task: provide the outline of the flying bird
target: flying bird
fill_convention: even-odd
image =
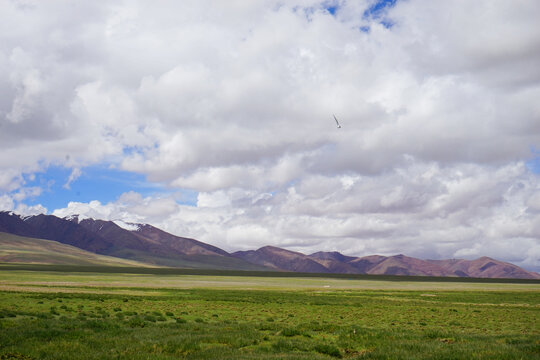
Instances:
[[[333,115],[333,116],[336,122],[337,126],[337,128],[341,128],[341,126],[338,120],[334,114]]]

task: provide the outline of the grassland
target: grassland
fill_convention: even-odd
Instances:
[[[142,274],[0,270],[0,359],[324,359],[341,358],[364,359],[540,359],[540,285],[536,283],[493,283],[418,281],[395,281],[367,279],[316,278]]]

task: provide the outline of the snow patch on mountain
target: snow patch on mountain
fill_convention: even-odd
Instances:
[[[79,222],[79,218],[78,215],[71,215],[64,217],[64,219],[70,221],[78,223]]]
[[[132,231],[136,231],[139,230],[140,226],[140,224],[132,223],[125,222],[121,220],[113,220],[114,223],[120,227],[126,230]]]
[[[88,219],[94,220],[88,216],[79,214],[73,214],[65,217],[63,219],[77,223],[79,223],[83,220]]]

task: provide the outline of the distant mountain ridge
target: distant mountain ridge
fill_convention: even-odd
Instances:
[[[52,215],[20,216],[11,212],[0,212],[0,232],[8,233],[21,236],[47,240],[52,240],[98,254],[110,256],[163,266],[193,268],[205,268],[239,270],[268,270],[267,268],[241,260],[216,247],[192,239],[175,236],[147,224],[125,224],[121,227],[113,221],[98,220],[73,216],[61,218]]]
[[[233,255],[254,263],[286,271],[293,271],[331,273],[365,274],[380,275],[399,275],[448,277],[509,278],[540,279],[540,274],[525,270],[515,265],[486,257],[482,257],[475,260],[452,259],[448,260],[423,260],[402,255],[388,256],[375,255],[363,257],[352,257],[343,255],[338,252],[318,252],[308,255],[272,247],[264,247],[254,251],[242,251],[233,253]],[[284,259],[293,259],[294,261],[288,262]],[[297,269],[301,266],[301,270]]]
[[[485,257],[474,260],[453,259],[447,260],[422,260],[402,255],[388,256],[374,255],[362,257],[347,256],[337,252],[318,252],[308,255],[272,246],[265,246],[257,250],[238,251],[231,254],[217,247],[193,239],[176,236],[147,224],[126,223],[121,221],[108,221],[72,216],[61,218],[51,215],[20,216],[12,212],[0,212],[0,244],[7,239],[7,233],[30,238],[50,240],[69,245],[97,254],[162,266],[186,268],[223,269],[234,270],[266,270],[323,273],[436,276],[540,279],[540,274],[528,271],[512,264]]]
[[[299,272],[315,272],[322,273],[329,272],[326,267],[325,267],[310,257],[303,254],[294,252],[271,246],[266,246],[254,251],[239,251],[232,254],[241,259],[277,270],[281,270]]]

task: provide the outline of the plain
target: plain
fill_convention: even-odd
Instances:
[[[0,359],[328,359],[332,358],[393,359],[540,359],[540,284],[534,283],[404,281],[324,278],[141,274],[0,270]]]

